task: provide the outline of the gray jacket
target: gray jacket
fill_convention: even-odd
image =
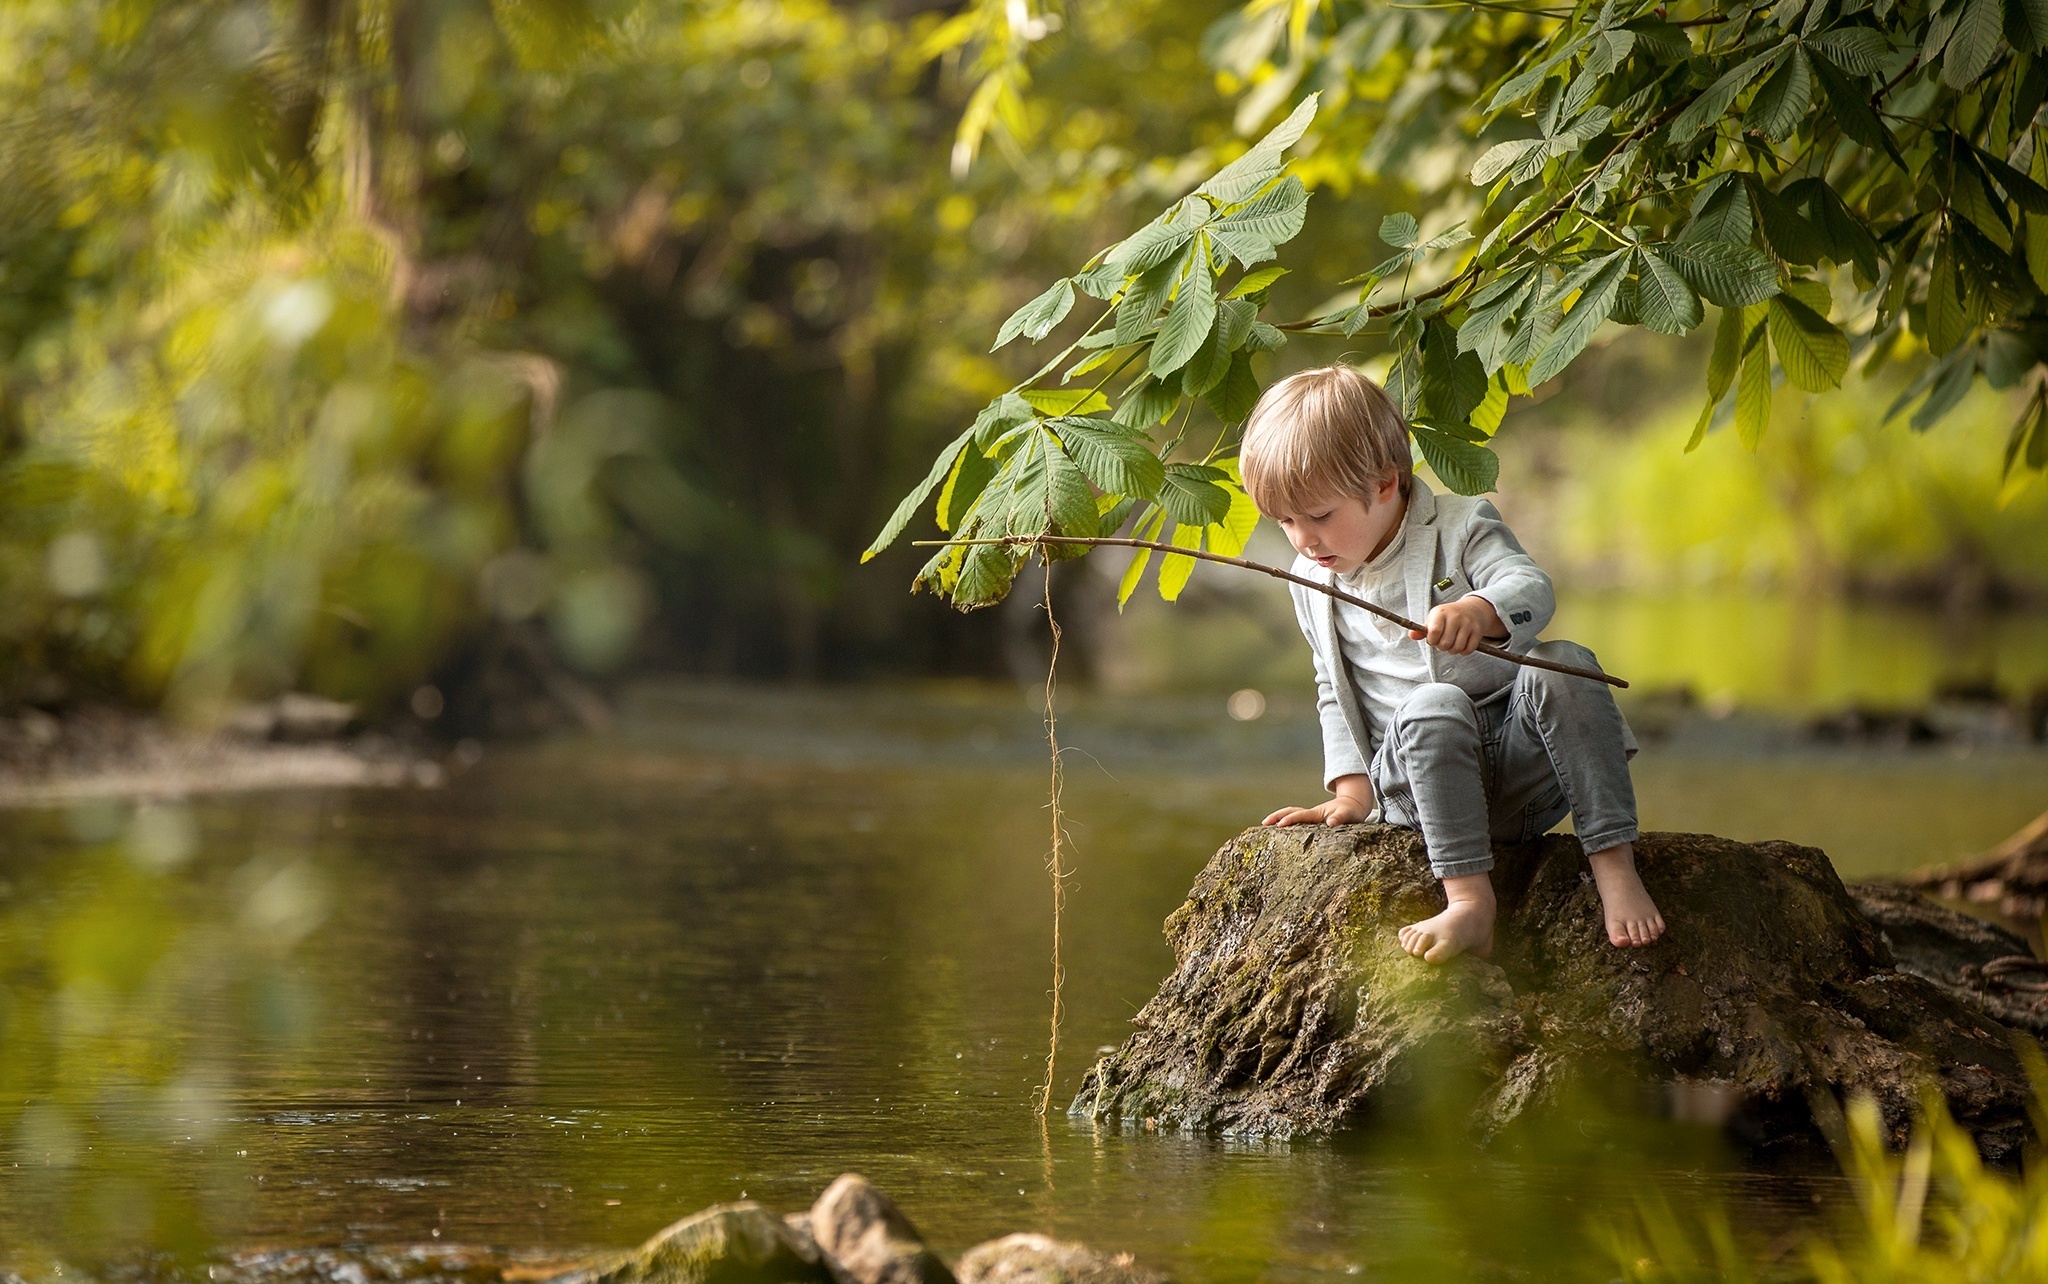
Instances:
[[[1418,477],[1414,479],[1404,520],[1406,542],[1403,558],[1407,618],[1423,623],[1431,607],[1473,594],[1488,600],[1511,632],[1505,649],[1519,653],[1533,646],[1556,610],[1550,578],[1526,553],[1489,500],[1448,494],[1438,496]],[[1314,656],[1325,757],[1325,785],[1343,775],[1367,773],[1376,749],[1338,639],[1333,597],[1298,585],[1290,585],[1297,618]],[[1426,661],[1432,680],[1458,685],[1481,703],[1505,697],[1519,666],[1478,653],[1457,657],[1425,646]],[[1335,584],[1335,575],[1306,558],[1296,558],[1294,574]]]

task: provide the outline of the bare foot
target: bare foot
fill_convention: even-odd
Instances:
[[[1603,908],[1606,928],[1611,944],[1622,947],[1638,947],[1652,943],[1665,932],[1665,923],[1636,871],[1631,844],[1623,843],[1588,856]]]
[[[1431,964],[1442,963],[1462,952],[1470,952],[1485,958],[1491,952],[1497,903],[1487,874],[1470,875],[1443,879],[1448,904],[1444,911],[1432,917],[1400,928],[1398,935],[1403,950]]]

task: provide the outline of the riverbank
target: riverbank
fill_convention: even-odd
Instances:
[[[153,713],[106,706],[88,706],[56,714],[29,707],[0,714],[0,808],[53,806],[104,798],[167,799],[209,794],[297,788],[436,787],[481,756],[481,745],[467,740],[450,751],[381,731],[359,728],[353,707],[304,695],[244,707],[216,729],[188,729]]]

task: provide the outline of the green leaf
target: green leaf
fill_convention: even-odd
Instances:
[[[2026,46],[2030,52],[2048,48],[2048,0],[2011,0],[2028,35]],[[2032,113],[2025,113],[2030,120]]]
[[[1178,404],[1181,396],[1177,380],[1171,385],[1147,376],[1134,390],[1127,394],[1112,417],[1113,421],[1128,428],[1144,431],[1164,420]]]
[[[2024,216],[2027,261],[2030,273],[2037,287],[2048,293],[2048,217],[2028,214]]]
[[[1969,149],[1971,156],[1988,176],[2024,211],[2031,214],[2048,214],[2048,189],[1995,155],[1956,135],[1951,135]]]
[[[2017,386],[2036,363],[2036,349],[2024,333],[2010,330],[1995,330],[1987,333],[1980,364],[1986,383],[1995,390],[2007,391]]]
[[[1649,17],[1633,20],[1623,25],[1625,29],[1635,34],[1638,46],[1657,60],[1663,62],[1675,62],[1692,56],[1692,46],[1685,29],[1674,24]]]
[[[1228,476],[1222,470],[1202,465],[1175,463],[1166,465],[1159,495],[1159,503],[1175,521],[1196,526],[1222,521],[1228,516],[1230,500],[1227,491],[1214,483]]]
[[[1915,432],[1923,432],[1931,428],[1961,401],[1972,385],[1976,371],[1976,365],[1968,349],[1959,349],[1941,367],[1942,372],[1925,400],[1912,416],[1908,424]]]
[[[968,549],[953,588],[953,601],[956,606],[967,609],[992,603],[1006,595],[1024,555],[1007,547],[984,545]]]
[[[1072,457],[1093,484],[1105,492],[1149,500],[1156,495],[1165,475],[1161,461],[1127,428],[1113,421],[1082,417],[1054,419],[1050,424]]]
[[[1247,199],[1279,172],[1282,154],[1302,136],[1315,116],[1320,95],[1313,92],[1302,101],[1284,121],[1269,132],[1242,156],[1220,170],[1197,190],[1197,195],[1211,197],[1226,205]]]
[[[1285,333],[1275,326],[1262,321],[1254,320],[1248,332],[1244,345],[1247,350],[1255,352],[1270,352],[1279,350],[1287,341]]]
[[[1039,296],[1012,314],[1002,325],[991,351],[999,350],[1021,333],[1034,341],[1042,339],[1068,314],[1073,302],[1072,281],[1064,278],[1055,283]]]
[[[1812,74],[1805,51],[1796,47],[1774,74],[1758,90],[1744,116],[1745,126],[1763,133],[1774,142],[1782,142],[1792,134],[1804,118],[1811,104],[1812,92]]]
[[[1089,414],[1110,408],[1107,397],[1099,391],[1091,389],[1027,389],[1020,394],[1023,400],[1042,415],[1050,416]]]
[[[1479,406],[1474,409],[1467,422],[1489,437],[1497,432],[1503,420],[1509,403],[1510,395],[1504,378],[1496,376],[1488,380],[1487,391]]]
[[[1066,383],[1115,362],[1134,355],[1131,348],[1114,346],[1114,334],[1103,334],[1095,337],[1107,341],[1102,344],[1081,343],[1082,348],[1094,347],[1092,352],[1063,373],[1061,382]]]
[[[1771,343],[1789,381],[1804,390],[1818,392],[1838,387],[1851,359],[1848,339],[1821,314],[1787,293],[1769,299],[1767,317]]]
[[[1411,433],[1425,460],[1438,478],[1454,491],[1463,495],[1477,495],[1493,490],[1498,480],[1499,458],[1490,448],[1463,440],[1427,426],[1416,424],[1411,426]]]
[[[1951,210],[1960,214],[1985,237],[1998,245],[2000,256],[2010,251],[2011,239],[2010,215],[2002,201],[1994,201],[1980,170],[1967,159],[1961,159],[1952,166],[1944,166],[1937,180],[1946,190]]]
[[[971,445],[962,451],[938,498],[935,517],[940,530],[951,532],[976,502],[995,471],[995,463]]]
[[[976,446],[985,453],[991,452],[996,443],[1018,425],[1027,422],[1034,417],[1031,404],[1013,390],[995,399],[978,414],[970,431]]]
[[[1760,336],[1761,318],[1754,315],[1755,308],[1730,307],[1722,309],[1708,368],[1708,397],[1685,449],[1689,454],[1701,444],[1716,408],[1733,383],[1745,349],[1745,340]]]
[[[1027,535],[1040,533],[1047,527],[1049,499],[1043,431],[1034,424],[1020,438],[1016,449],[1003,461],[974,513],[975,520],[966,524],[962,534]]]
[[[1208,339],[1183,371],[1182,391],[1192,396],[1205,396],[1223,380],[1233,362],[1233,354],[1247,339],[1258,309],[1255,304],[1241,300],[1226,300],[1219,305],[1216,323]]]
[[[1210,209],[1206,202],[1192,197],[1183,200],[1122,242],[1111,248],[1105,256],[1105,263],[1129,275],[1148,271],[1174,258],[1203,225],[1209,221]]]
[[[1963,7],[1952,36],[1943,51],[1942,80],[1950,88],[1963,89],[1975,83],[1990,66],[2002,43],[2004,16],[2003,0],[1963,0]]]
[[[1183,260],[1186,273],[1150,353],[1148,369],[1157,378],[1180,369],[1199,349],[1215,323],[1217,308],[1214,277],[1211,272],[1205,239],[1198,239]]]
[[[1073,283],[1090,296],[1105,302],[1111,299],[1124,284],[1127,274],[1120,266],[1104,262],[1085,270],[1072,278]]]
[[[1504,141],[1491,146],[1474,164],[1469,175],[1471,183],[1482,187],[1488,185],[1501,175],[1519,167],[1532,153],[1542,153],[1547,157],[1547,140],[1523,138]]]
[[[1118,307],[1114,331],[1114,342],[1121,346],[1139,342],[1151,326],[1162,304],[1171,290],[1178,268],[1174,262],[1159,264],[1149,269],[1128,286]]]
[[[1060,533],[1083,537],[1095,537],[1098,533],[1099,511],[1086,474],[1066,452],[1060,438],[1051,431],[1044,431],[1042,444],[1046,459],[1047,487],[1047,506],[1050,518]]]
[[[1232,351],[1226,344],[1220,313],[1218,322],[1207,339],[1182,369],[1182,390],[1186,395],[1200,397],[1212,390],[1223,378],[1232,360]]]
[[[1688,226],[1681,238],[1682,243],[1719,242],[1748,246],[1753,232],[1751,204],[1739,176],[1724,172],[1708,181],[1694,201]]]
[[[1859,77],[1854,80],[1824,57],[1814,57],[1812,61],[1815,74],[1825,91],[1833,118],[1846,136],[1865,147],[1888,153],[1905,169],[1895,138],[1870,106],[1866,78]]]
[[[1499,350],[1501,362],[1496,371],[1517,370],[1526,383],[1526,367],[1541,348],[1555,332],[1563,310],[1554,302],[1538,300],[1517,321],[1514,332]]]
[[[1206,394],[1205,400],[1220,421],[1228,426],[1243,421],[1255,406],[1262,390],[1250,366],[1249,352],[1241,350],[1233,355],[1230,366],[1220,383]]]
[[[1784,56],[1784,47],[1778,47],[1755,55],[1721,76],[1674,120],[1668,130],[1668,136],[1673,145],[1683,145],[1723,116],[1737,97],[1758,74]]]
[[[1755,335],[1756,327],[1763,324],[1763,318],[1756,307],[1723,307],[1708,370],[1708,388],[1710,401],[1718,402],[1732,385],[1748,340]]]
[[[1385,216],[1381,222],[1379,236],[1383,242],[1396,249],[1411,249],[1420,243],[1420,231],[1418,222],[1412,214],[1405,212],[1397,212]]]
[[[1277,246],[1275,242],[1251,230],[1218,223],[1211,225],[1209,231],[1212,241],[1242,267],[1247,267],[1276,258]]]
[[[861,561],[865,563],[883,551],[899,537],[925,499],[951,472],[954,462],[976,433],[976,428],[971,428],[950,443],[934,461],[925,478],[900,501],[873,542],[862,554]]]
[[[1247,301],[1235,299],[1227,299],[1219,305],[1216,331],[1225,352],[1233,352],[1247,343],[1258,312],[1257,305]]]
[[[1530,267],[1503,276],[1474,294],[1471,309],[1458,332],[1458,346],[1477,355],[1488,375],[1497,372],[1505,360],[1504,353],[1513,334],[1507,327],[1510,320],[1531,306],[1541,291],[1543,280],[1540,268]]]
[[[1491,113],[1512,102],[1518,101],[1542,83],[1552,69],[1573,56],[1591,37],[1591,32],[1576,38],[1541,62],[1514,75],[1502,84],[1488,103],[1485,112]]]
[[[1176,601],[1194,570],[1197,559],[1175,554],[1165,554],[1162,558],[1158,579],[1158,591],[1163,600],[1169,602]],[[1175,546],[1200,550],[1205,532],[1205,526],[1177,524],[1170,541]]]
[[[1470,353],[1460,353],[1455,332],[1440,316],[1427,323],[1423,359],[1423,393],[1431,412],[1438,418],[1463,423],[1485,397],[1488,376],[1479,358]]]
[[[1858,269],[1860,282],[1874,283],[1878,268],[1879,247],[1874,236],[1825,181],[1819,178],[1807,178],[1788,185],[1781,194],[1788,202],[1806,206],[1810,223],[1828,244],[1826,257],[1841,265],[1854,264]]]
[[[1926,315],[1927,339],[1930,351],[1937,355],[1947,354],[1960,344],[1970,329],[1970,322],[1956,268],[1952,236],[1943,239],[1935,253],[1927,291]]]
[[[1247,272],[1225,297],[1233,300],[1245,298],[1266,289],[1288,272],[1288,268],[1272,265]]]
[[[2038,470],[2048,467],[2048,401],[2044,401],[2042,392],[2037,390],[2013,425],[2004,456],[2002,478],[2009,478],[2016,464],[2024,459],[2030,469]]]
[[[1811,266],[1827,255],[1828,246],[1818,232],[1781,197],[1750,175],[1744,175],[1744,182],[1755,204],[1765,241],[1780,260],[1797,266]]]
[[[1776,269],[1767,257],[1750,246],[1719,241],[1681,242],[1656,246],[1652,252],[1671,266],[1686,283],[1709,301],[1721,307],[1739,307],[1761,302],[1778,291]]]
[[[1664,259],[1652,253],[1637,249],[1634,256],[1637,279],[1637,307],[1642,323],[1651,329],[1666,334],[1683,334],[1700,324],[1705,316],[1700,301],[1688,284]]]
[[[1240,556],[1248,544],[1260,518],[1259,510],[1244,490],[1234,459],[1221,461],[1231,477],[1221,484],[1230,496],[1230,512],[1221,524],[1212,524],[1206,528],[1206,540],[1209,550],[1225,556]]]
[[[1309,194],[1299,178],[1291,175],[1242,208],[1227,215],[1214,226],[1218,230],[1255,236],[1272,245],[1284,244],[1299,233],[1304,223]]]
[[[1626,272],[1630,250],[1621,250],[1597,261],[1597,269],[1584,284],[1578,299],[1534,360],[1527,375],[1531,386],[1541,385],[1561,372],[1587,345],[1600,324],[1607,318]]]
[[[1141,548],[1135,551],[1120,580],[1117,599],[1120,612],[1140,584],[1153,550]],[[1154,506],[1147,516],[1141,517],[1134,531],[1134,539],[1157,540],[1166,516],[1164,510]]]
[[[1890,51],[1890,44],[1883,32],[1869,27],[1837,27],[1807,42],[1812,50],[1847,73],[1860,77],[1873,74]]]
[[[1739,438],[1746,449],[1754,452],[1768,424],[1771,412],[1772,386],[1768,345],[1765,340],[1766,327],[1759,325],[1746,342],[1740,366],[1736,400],[1735,420]]]

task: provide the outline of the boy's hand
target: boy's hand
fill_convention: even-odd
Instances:
[[[1331,784],[1337,796],[1317,807],[1284,807],[1270,814],[1262,821],[1262,825],[1282,827],[1307,823],[1336,825],[1365,822],[1373,806],[1368,777],[1357,775],[1340,777]]]
[[[1461,599],[1432,608],[1426,619],[1427,631],[1410,631],[1410,636],[1448,654],[1461,655],[1471,654],[1483,641],[1504,642],[1510,636],[1509,631],[1490,602],[1478,595],[1469,595]]]

